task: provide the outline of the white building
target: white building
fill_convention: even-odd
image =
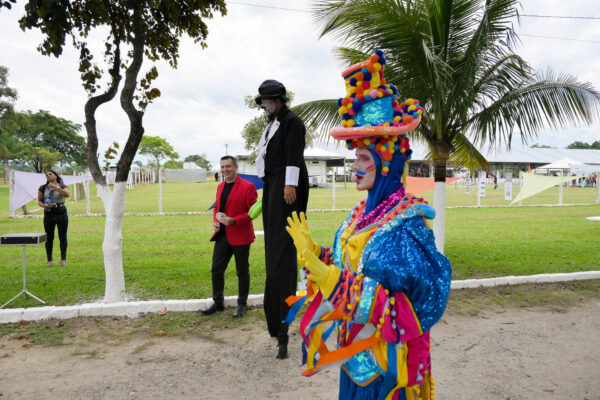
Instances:
[[[311,186],[327,186],[327,176],[328,168],[337,167],[343,167],[346,159],[346,154],[325,150],[319,147],[311,146],[304,150],[304,155],[309,177],[309,182]],[[238,161],[238,173],[242,174],[257,175],[256,164],[249,161],[250,154],[237,155]]]

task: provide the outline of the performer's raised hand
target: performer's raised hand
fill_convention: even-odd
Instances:
[[[309,272],[308,279],[319,284],[321,292],[328,298],[332,293],[339,281],[341,273],[340,269],[332,265],[328,265],[324,263],[315,255],[306,248],[301,255],[304,261],[304,266]]]
[[[291,217],[287,217],[288,226],[285,228],[292,238],[297,249],[299,261],[302,265],[302,255],[304,250],[307,249],[313,254],[317,256],[319,255],[321,250],[319,246],[311,237],[305,215],[302,211],[299,216],[294,210]]]

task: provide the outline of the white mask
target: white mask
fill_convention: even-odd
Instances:
[[[275,114],[276,108],[276,103],[274,99],[263,99],[261,105],[261,106],[266,113],[269,118],[270,118]]]

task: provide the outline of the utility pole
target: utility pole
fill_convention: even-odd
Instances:
[[[225,143],[225,155],[228,155],[228,145],[229,144]]]

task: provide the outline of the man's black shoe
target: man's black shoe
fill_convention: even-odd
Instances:
[[[224,309],[224,305],[222,304],[213,303],[207,310],[203,310],[201,311],[203,315],[209,315],[213,314],[218,311],[223,311]]]
[[[280,343],[279,345],[278,343],[278,352],[276,358],[279,359],[284,359],[288,358],[288,355],[287,344]]]
[[[238,305],[236,310],[233,315],[234,318],[239,318],[243,316],[247,311],[247,305],[243,304],[239,304],[241,305]]]

